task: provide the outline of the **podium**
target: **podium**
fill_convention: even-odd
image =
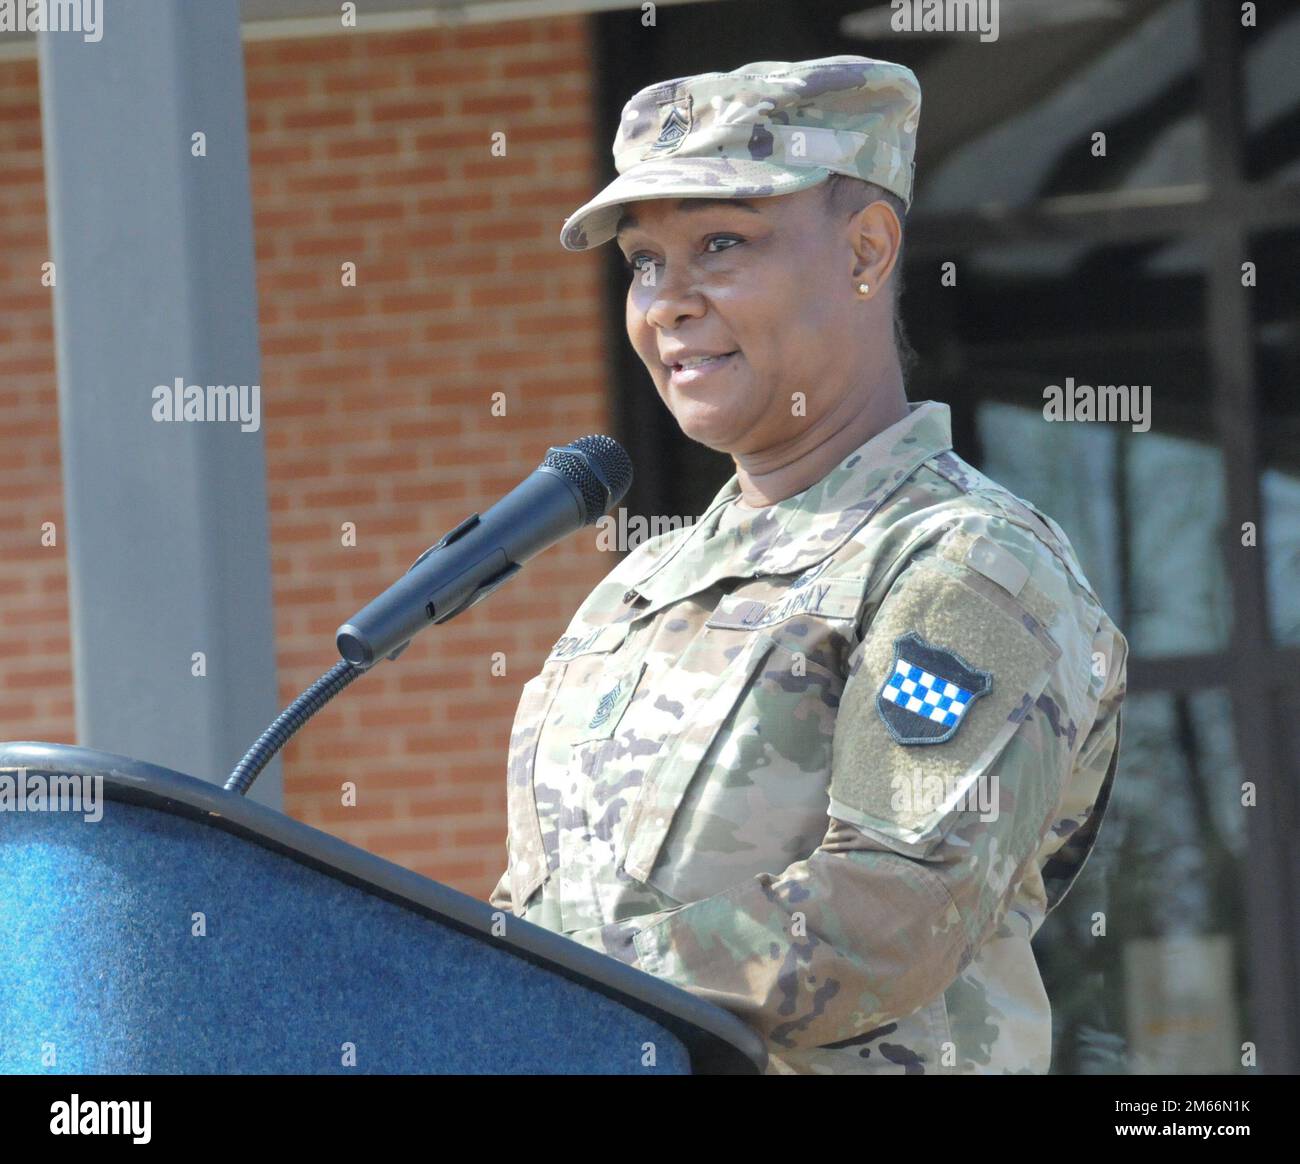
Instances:
[[[150,764],[90,749],[47,743],[0,743],[0,1072],[10,1074],[471,1074],[760,1074],[767,1058],[759,1035],[733,1015],[660,980],[205,781]]]

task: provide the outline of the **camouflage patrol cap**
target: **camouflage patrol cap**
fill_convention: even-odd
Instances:
[[[612,149],[619,176],[565,221],[560,238],[565,249],[580,251],[613,239],[622,203],[665,197],[751,198],[785,194],[816,185],[835,172],[874,182],[898,195],[910,208],[914,167],[913,154],[920,107],[920,88],[913,71],[899,64],[853,55],[840,55],[798,62],[757,61],[728,72],[713,72],[661,82],[641,90],[625,106]]]

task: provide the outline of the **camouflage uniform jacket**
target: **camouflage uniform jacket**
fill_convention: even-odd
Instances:
[[[1128,644],[1102,608],[1061,528],[952,453],[948,405],[922,401],[800,494],[758,510],[737,507],[734,475],[698,521],[643,541],[592,591],[521,696],[508,761],[508,869],[489,898],[494,905],[629,963],[734,1012],[764,1036],[770,1073],[1046,1073],[1051,1059],[1050,1007],[1029,942],[1091,852],[1116,771]]]

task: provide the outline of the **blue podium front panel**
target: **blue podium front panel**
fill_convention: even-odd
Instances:
[[[676,1074],[692,1070],[687,1050],[673,1033],[612,999],[512,953],[504,943],[462,931],[200,820],[108,799],[99,822],[68,812],[0,813],[0,1073],[597,1073]]]

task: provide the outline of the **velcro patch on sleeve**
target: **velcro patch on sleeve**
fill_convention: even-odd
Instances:
[[[996,811],[996,790],[982,787],[979,779],[1002,751],[1044,687],[1061,649],[1005,588],[962,563],[941,557],[914,562],[893,584],[869,625],[839,703],[833,749],[829,815],[863,828],[904,852],[924,852],[941,838],[963,811]]]

